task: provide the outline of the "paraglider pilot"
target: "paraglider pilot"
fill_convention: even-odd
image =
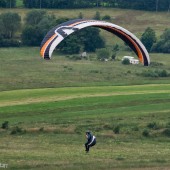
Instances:
[[[85,144],[85,150],[88,154],[90,147],[94,146],[96,143],[96,137],[92,135],[90,131],[86,131],[86,135],[87,141]]]

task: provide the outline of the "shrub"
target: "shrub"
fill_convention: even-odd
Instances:
[[[102,17],[102,20],[111,20],[111,17],[108,15],[106,15]]]
[[[120,126],[118,125],[116,126],[115,126],[113,130],[115,134],[119,134],[120,132]]]
[[[93,19],[98,20],[100,20],[101,19],[100,12],[96,11],[96,12]]]
[[[130,63],[130,60],[128,58],[124,58],[126,59],[122,60],[122,64],[127,65],[131,64]]]
[[[17,126],[15,127],[14,127],[10,134],[12,135],[17,134],[23,134],[27,132],[21,128]]]
[[[116,52],[115,52],[111,55],[111,59],[114,60],[115,60],[116,56]]]
[[[131,129],[134,131],[139,131],[139,127],[137,126],[135,126]]]
[[[68,70],[71,71],[73,70],[73,67],[68,67]]]
[[[4,129],[8,129],[9,125],[9,123],[10,122],[6,121],[3,123],[2,124],[1,128]]]
[[[82,59],[80,55],[73,55],[71,58],[71,59],[76,60],[81,60]]]
[[[147,126],[148,128],[156,130],[161,128],[159,126],[156,122],[151,122],[153,123],[149,123]]]
[[[170,137],[170,128],[165,129],[162,133],[166,136],[169,137]]]
[[[116,44],[112,46],[112,55],[111,56],[112,60],[115,60],[117,53],[119,50],[119,46],[120,45]]]
[[[154,67],[158,67],[163,66],[163,64],[158,62],[152,62],[151,61],[150,66]]]
[[[83,19],[83,15],[81,11],[78,16],[79,19]]]
[[[120,155],[116,157],[116,160],[121,161],[123,161],[125,158],[121,155]]]
[[[102,49],[98,49],[97,52],[97,57],[99,60],[104,61],[107,59],[109,59],[110,55],[110,51],[109,50],[105,48],[100,48]]]
[[[0,46],[3,47],[17,47],[21,46],[21,42],[19,40],[11,39],[0,39]]]
[[[112,126],[108,124],[104,124],[103,127],[103,129],[109,130],[112,129]]]
[[[141,75],[145,77],[168,77],[169,75],[169,73],[165,70],[159,70],[155,69],[157,70],[147,70],[142,72]]]
[[[168,77],[168,72],[165,70],[163,70],[158,73],[159,75],[159,77]]]
[[[90,70],[90,73],[101,73],[100,70]]]
[[[149,135],[149,131],[146,129],[144,129],[142,133],[143,136],[148,137]]]
[[[169,121],[166,125],[167,128],[170,128],[170,123]]]
[[[44,127],[42,127],[38,130],[41,132],[44,132]]]
[[[143,71],[141,74],[142,76],[147,77],[158,77],[158,74],[154,72],[156,71],[149,70],[145,70],[147,71]]]

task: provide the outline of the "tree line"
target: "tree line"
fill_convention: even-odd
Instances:
[[[71,19],[69,18],[57,18],[53,15],[48,15],[46,11],[44,10],[38,10],[34,9],[27,13],[27,14],[24,20],[25,21],[23,25],[21,23],[21,18],[19,14],[10,12],[0,14],[0,47],[9,47],[30,46],[40,46],[41,42],[46,34],[49,30],[57,25],[67,21]],[[67,38],[59,45],[58,50],[66,54],[73,54],[78,53],[81,51],[94,52],[96,49],[105,47],[105,42],[101,36],[100,33],[100,29],[96,28],[87,28],[89,29],[85,29],[81,30],[75,34],[72,35]]]
[[[53,15],[49,15],[45,10],[38,10],[34,9],[27,13],[24,24],[21,24],[21,17],[19,14],[10,12],[0,14],[0,47],[4,47],[35,46],[40,46],[40,44],[47,32],[53,27],[66,21],[70,20],[70,18],[57,18]],[[58,50],[66,54],[73,54],[78,53],[81,51],[93,52],[97,49],[105,47],[105,40],[101,37],[99,28],[89,27],[91,28],[86,28],[79,31],[69,36],[59,45]],[[157,52],[170,53],[170,29],[165,29],[165,30],[160,37],[156,37],[155,31],[151,28],[147,28],[141,37],[141,40],[149,52]],[[94,19],[101,19],[99,11],[95,13]],[[118,49],[118,47],[114,47],[113,52],[116,52]],[[77,18],[83,17],[81,12]],[[115,57],[115,55],[112,56]]]
[[[12,8],[16,7],[16,0],[0,0],[0,7],[3,8]]]
[[[134,9],[138,10],[157,11],[170,11],[170,0],[23,0],[23,6],[26,8],[51,8],[62,9],[79,8],[83,8],[102,7],[110,7],[117,8]],[[11,8],[16,7],[16,1],[18,0],[1,0],[0,3],[0,7],[4,7]]]

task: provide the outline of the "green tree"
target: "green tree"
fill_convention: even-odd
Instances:
[[[111,56],[112,60],[115,60],[117,53],[119,50],[119,46],[120,45],[116,44],[112,47],[112,55]]]
[[[56,25],[62,24],[63,23],[69,21],[69,18],[65,17],[61,17],[61,18],[56,19]]]
[[[165,29],[165,30],[161,36],[160,37],[160,38],[157,43],[154,44],[152,48],[152,51],[155,52],[170,53],[170,29]]]
[[[60,48],[60,51],[66,54],[75,54],[80,52],[81,46],[80,40],[79,40],[75,34],[74,34],[70,36],[69,36],[63,41],[62,41],[58,47],[59,50]]]
[[[44,37],[46,35],[49,30],[50,29],[55,26],[56,26],[56,17],[53,15],[45,15],[39,22],[37,26],[38,26],[39,30],[42,34]]]
[[[163,11],[170,10],[170,0],[23,0],[23,4],[28,8],[56,8],[63,9],[68,8],[66,9],[73,8],[81,8],[100,7],[114,7],[132,9],[142,10],[157,11]],[[0,3],[0,7],[7,7],[6,3],[10,2],[11,1],[16,1],[14,0],[1,0]],[[4,3],[5,1],[5,6],[4,5]]]
[[[30,8],[39,8],[40,6],[40,2],[42,1],[38,0],[23,0],[23,3],[25,7]],[[46,0],[44,1],[45,5],[44,7],[47,7],[48,4],[47,4]]]
[[[38,10],[31,10],[27,15],[25,21],[26,21],[25,26],[22,33],[22,41],[24,45],[33,46],[39,46],[44,37],[51,27],[52,28],[55,24],[56,26],[56,19],[54,15],[46,15],[48,14],[44,11]]]
[[[16,6],[16,0],[6,0],[6,7],[8,8],[12,8]]]
[[[1,31],[0,32],[2,37],[9,39],[13,38],[15,33],[20,29],[21,25],[21,18],[17,13],[7,12],[9,13],[4,13],[0,15],[0,27]]]
[[[47,14],[46,15],[46,11],[42,10],[34,10],[36,9],[32,10],[28,13],[27,14],[25,19],[26,25],[29,25],[34,26],[38,24]]]
[[[105,47],[105,42],[100,35],[100,30],[98,28],[94,28],[90,27],[92,28],[86,28],[82,30],[82,31],[78,33],[78,37],[80,37],[81,43],[82,41],[84,51],[91,52],[95,52],[96,49],[103,48]]]
[[[105,47],[105,43],[103,39],[101,38],[100,34],[100,30],[97,28],[85,28],[81,30],[72,34],[62,41],[60,45],[59,46],[60,51],[67,54],[72,54],[79,53],[81,48],[84,51],[90,52],[94,52],[97,48],[101,48]]]
[[[105,48],[100,48],[102,49],[97,49],[97,56],[98,60],[105,61],[107,59],[109,59],[110,55],[110,51],[109,50]]]
[[[0,7],[4,8],[5,6],[6,8],[6,0],[1,0],[0,3]]]
[[[156,36],[155,32],[152,28],[148,27],[142,35],[141,40],[144,45],[148,51],[149,52],[150,52],[153,45],[156,41]]]
[[[40,46],[40,44],[42,40],[43,35],[42,34],[39,28],[37,27],[32,26],[30,25],[31,26],[26,26],[23,31],[22,34],[22,42],[24,45],[33,46]]]
[[[79,19],[82,19],[83,17],[83,15],[81,11],[78,16]]]
[[[16,0],[0,0],[0,7],[5,8],[5,7],[10,8],[12,8],[16,6]]]
[[[102,17],[102,20],[106,20],[107,21],[111,20],[111,16],[110,15],[106,15]]]
[[[101,17],[99,12],[97,10],[94,16],[94,19],[97,20],[101,20]]]

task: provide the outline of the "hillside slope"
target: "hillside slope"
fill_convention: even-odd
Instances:
[[[149,27],[153,28],[156,32],[158,36],[166,29],[164,28],[170,28],[170,23],[169,21],[170,13],[164,12],[152,12],[144,11],[130,10],[124,9],[104,8],[93,8],[91,9],[67,9],[63,10],[55,9],[52,10],[48,9],[43,9],[47,11],[48,11],[49,14],[53,14],[54,15],[58,18],[64,17],[71,18],[76,18],[78,17],[80,12],[82,13],[84,18],[89,18],[89,19],[93,18],[97,10],[98,12],[99,10],[101,17],[107,15],[111,16],[111,22],[112,22],[123,27],[124,27],[130,31],[140,36],[143,31],[148,27]],[[0,13],[5,12],[15,12],[21,15],[23,22],[26,15],[31,9],[0,9]],[[109,38],[109,36],[106,37]]]

